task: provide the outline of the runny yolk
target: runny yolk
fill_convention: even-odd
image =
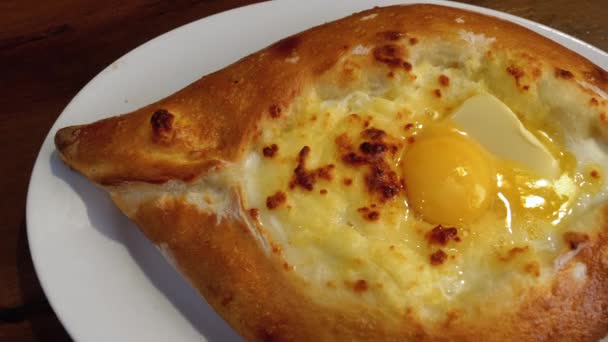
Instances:
[[[453,129],[444,128],[433,133],[425,134],[407,149],[403,157],[402,169],[406,184],[406,192],[410,207],[426,221],[434,224],[455,225],[474,221],[484,213],[496,195],[496,173],[487,152],[475,141]]]

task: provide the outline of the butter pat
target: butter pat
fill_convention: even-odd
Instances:
[[[485,93],[468,98],[452,115],[451,119],[462,131],[477,141],[490,152],[497,157],[513,161],[536,173],[541,177],[553,180],[559,176],[559,163],[542,143],[529,131],[525,128],[521,122],[508,106],[492,95]]]

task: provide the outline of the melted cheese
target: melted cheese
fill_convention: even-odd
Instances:
[[[420,57],[414,66],[416,77],[400,74],[390,79],[371,74],[361,74],[357,90],[338,89],[331,85],[322,84],[311,90],[292,105],[285,119],[268,122],[255,149],[243,163],[245,207],[259,209],[259,229],[276,247],[275,252],[297,276],[317,289],[323,301],[362,300],[381,305],[384,310],[402,314],[407,308],[417,308],[415,314],[430,321],[442,319],[447,309],[476,310],[498,294],[517,299],[530,285],[549,280],[556,270],[554,262],[564,249],[563,233],[571,229],[568,219],[586,208],[579,204],[594,193],[583,185],[590,178],[581,173],[581,166],[564,145],[558,129],[554,131],[538,123],[551,114],[552,108],[534,102],[540,100],[531,96],[529,106],[508,97],[500,99],[520,110],[530,109],[523,123],[526,133],[522,144],[531,145],[533,151],[521,149],[509,159],[497,152],[496,198],[479,218],[456,226],[458,239],[451,238],[443,245],[428,238],[436,226],[411,210],[405,190],[398,185],[370,182],[372,171],[380,168],[387,180],[392,172],[402,181],[401,165],[403,152],[427,131],[446,118],[469,99],[481,94],[508,94],[512,90],[494,89],[496,83],[470,76],[467,68],[447,67]],[[364,151],[381,147],[362,147],[363,142],[374,144],[373,134],[364,132],[372,128],[384,132],[381,165],[370,159],[348,162],[348,152],[366,159]],[[294,170],[305,145],[309,150],[302,173],[310,175],[331,164],[330,177],[317,177],[310,183],[298,182]],[[285,201],[270,209],[266,204],[267,198],[277,192],[285,193]],[[263,156],[263,148],[273,144],[279,147],[273,158]],[[449,77],[450,85],[439,90],[439,76]],[[585,274],[580,267],[574,270],[577,277]],[[465,65],[480,65],[479,61],[465,61]],[[523,127],[514,126],[521,136]],[[511,81],[505,73],[503,84]],[[533,164],[538,157],[544,160],[539,164]],[[461,111],[456,121],[466,115]],[[368,58],[363,54],[351,58]],[[497,78],[493,70],[488,77]],[[393,189],[384,193],[377,189]]]

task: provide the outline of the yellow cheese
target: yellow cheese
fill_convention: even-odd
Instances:
[[[416,66],[418,78],[397,77],[368,89],[339,92],[328,86],[313,87],[285,112],[285,120],[269,122],[255,149],[243,164],[245,207],[259,210],[260,233],[269,241],[270,252],[283,259],[293,273],[312,286],[320,289],[324,301],[353,298],[368,300],[398,314],[410,307],[425,308],[417,315],[432,320],[440,317],[447,304],[462,310],[474,310],[473,302],[479,303],[499,289],[507,296],[527,287],[528,282],[551,278],[554,258],[564,245],[561,236],[568,227],[564,223],[573,211],[582,192],[574,178],[576,162],[564,163],[565,150],[558,140],[544,139],[540,142],[531,132],[538,132],[531,126],[526,128],[507,105],[518,108],[505,97],[505,104],[488,93],[487,85],[468,78],[459,70],[443,70],[430,64],[423,63]],[[293,186],[299,157],[306,146],[308,151],[304,171],[311,173],[331,165],[331,178],[319,177],[307,187]],[[442,177],[442,173],[417,169],[424,162],[428,168],[447,166],[470,173],[450,184],[451,188],[433,185],[425,176]],[[363,143],[382,144],[381,164],[348,164],[343,157],[350,152],[364,158]],[[379,171],[385,178],[396,177],[404,186],[393,196],[384,199],[374,187],[373,172]],[[449,206],[441,197],[447,193],[465,209],[439,210],[429,216],[420,207],[425,200]],[[429,233],[439,225],[456,228],[458,237],[441,244],[429,242]],[[431,139],[446,137],[446,132],[453,132],[460,147],[457,152],[433,153],[445,143]],[[417,180],[420,187],[437,191],[433,198],[422,198],[416,205],[416,194],[409,193]],[[279,191],[286,195],[283,203],[269,207],[266,200]],[[436,88],[441,74],[449,77],[452,82],[437,95]],[[262,155],[264,147],[277,144],[277,153],[272,158]],[[407,167],[408,150],[417,155],[418,160]],[[377,141],[365,132],[371,129],[382,133]],[[358,291],[352,284],[365,283],[365,293]],[[416,147],[429,144],[430,150],[415,152]],[[534,108],[533,118],[548,115]]]

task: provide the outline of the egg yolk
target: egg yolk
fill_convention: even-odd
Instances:
[[[474,140],[455,130],[446,129],[434,134],[424,135],[407,149],[403,157],[402,169],[406,184],[406,190],[409,206],[426,221],[434,224],[453,225],[474,221],[484,213],[496,195],[496,173],[487,152]]]

